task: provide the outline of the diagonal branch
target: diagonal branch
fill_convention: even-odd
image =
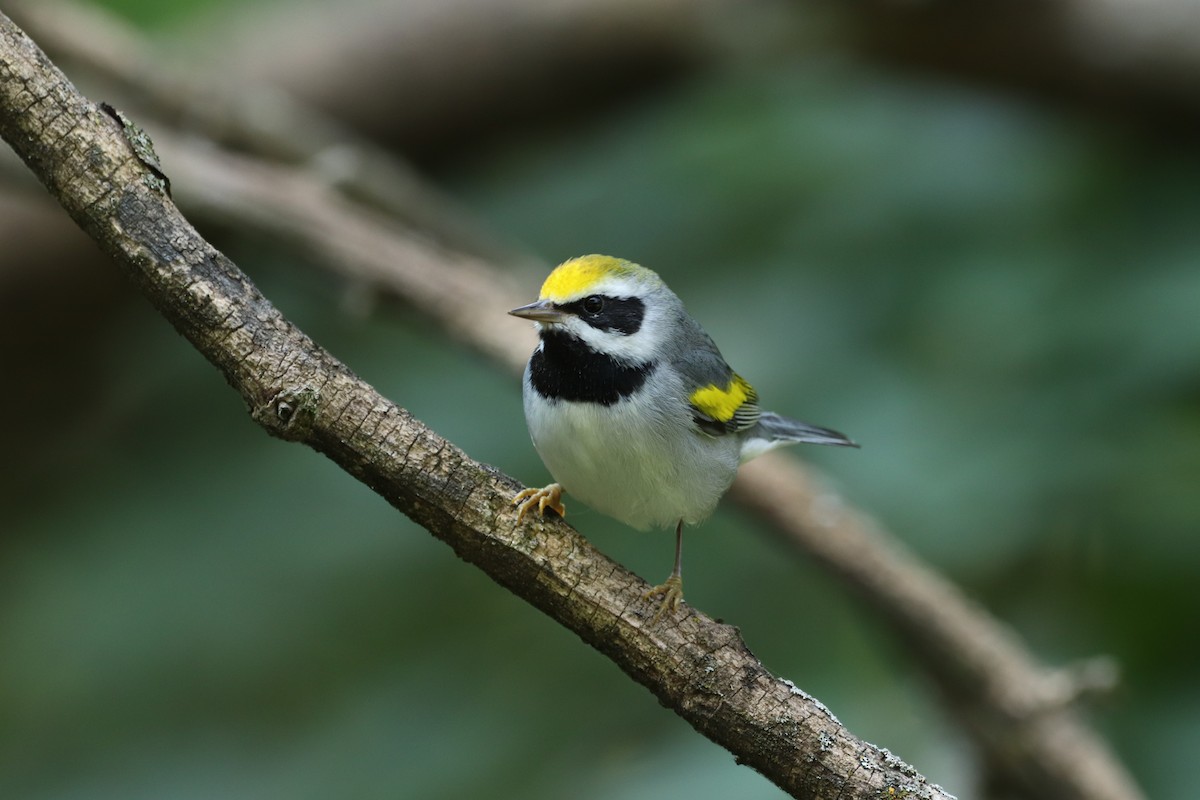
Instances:
[[[1068,671],[1044,669],[1010,631],[849,506],[792,459],[769,453],[743,467],[730,498],[753,511],[792,548],[822,563],[872,606],[923,666],[984,754],[1038,797],[1134,800],[1141,795],[1104,743],[1081,723],[1070,706],[1077,683]],[[524,303],[492,268],[470,257],[438,251],[413,239],[386,218],[357,208],[303,169],[272,164],[241,155],[190,146],[169,136],[162,139],[183,202],[205,216],[231,224],[249,224],[321,260],[327,267],[395,295],[434,317],[442,329],[515,372],[522,368],[534,341],[524,327],[499,337],[489,317],[476,312],[487,303],[500,310]]]
[[[988,761],[1033,797],[1136,800],[1141,794],[1102,741],[1080,722],[1070,703],[1100,679],[1111,682],[1111,668],[1103,661],[1084,665],[1091,673],[1044,669],[1011,632],[901,547],[897,541],[849,506],[793,460],[771,454],[744,468],[731,495],[798,551],[819,561],[867,602],[908,647],[939,688],[948,708],[959,718]],[[182,204],[207,217],[267,232],[293,248],[297,246],[328,266],[405,300],[432,317],[452,336],[514,370],[520,370],[533,343],[522,326],[514,327],[512,335],[500,336],[480,308],[493,307],[499,312],[523,302],[487,263],[424,243],[380,208],[366,208],[305,168],[193,144],[159,134]],[[69,31],[70,15],[41,26],[57,33],[60,46],[126,86],[148,62],[144,47],[122,49],[144,54],[121,70],[104,67],[106,50],[92,33],[93,53],[74,46]],[[254,131],[240,129],[243,119],[234,114],[210,122],[237,140],[252,140]],[[273,154],[289,162],[292,150]],[[155,80],[177,85],[160,74]],[[220,106],[240,107],[235,99]],[[282,142],[277,131],[269,141]]]
[[[868,518],[822,486],[820,480],[794,461],[768,454],[744,466],[731,494],[789,544],[806,552],[846,582],[886,622],[934,680],[946,704],[981,748],[991,768],[1034,797],[1104,800],[1134,800],[1142,795],[1105,745],[1082,724],[1071,705],[1079,694],[1115,680],[1114,667],[1105,659],[1094,659],[1074,669],[1050,671],[1037,664],[1015,635],[966,598],[955,586],[920,562]]]
[[[0,12],[0,133],[70,214],[143,290],[152,302],[243,396],[253,418],[272,435],[306,444],[322,452],[500,583],[581,636],[698,729],[798,798],[949,797],[896,758],[854,737],[818,702],[768,673],[746,648],[735,630],[695,612],[656,627],[644,624],[650,610],[640,596],[646,584],[604,556],[561,521],[517,527],[509,500],[518,485],[511,479],[474,460],[383,397],[285,319],[234,264],[200,237],[171,201],[133,131],[79,94],[27,36]]]

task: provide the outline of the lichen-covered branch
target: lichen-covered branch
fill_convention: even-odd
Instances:
[[[0,13],[0,134],[74,218],[144,291],[154,304],[244,398],[253,417],[272,435],[306,444],[322,452],[500,583],[581,636],[699,730],[798,798],[948,798],[896,758],[852,736],[816,701],[768,673],[744,646],[735,629],[694,612],[658,625],[647,625],[651,608],[641,597],[645,583],[598,552],[560,520],[517,526],[509,500],[518,485],[513,480],[473,460],[370,387],[286,320],[235,265],[200,237],[174,205],[144,151],[134,152],[128,127],[79,94],[49,60],[6,16]]]

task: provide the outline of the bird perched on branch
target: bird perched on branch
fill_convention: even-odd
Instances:
[[[522,520],[532,509],[566,515],[561,497],[564,490],[594,509],[638,529],[676,527],[675,568],[667,580],[644,595],[663,599],[655,618],[676,609],[682,598],[681,555],[683,525],[704,521],[731,484],[739,464],[777,446],[796,442],[857,447],[843,434],[760,410],[756,390],[727,364],[715,344],[655,272],[628,261],[601,255],[587,255],[564,262],[546,278],[537,301],[508,312],[535,322],[540,339],[525,370],[523,384],[524,411],[533,444],[556,482],[542,489],[526,489],[513,498]]]

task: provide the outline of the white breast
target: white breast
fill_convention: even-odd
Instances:
[[[733,436],[713,438],[694,430],[687,404],[679,399],[685,395],[672,376],[658,371],[653,385],[658,398],[651,398],[645,390],[610,406],[589,403],[546,400],[533,390],[526,375],[524,390],[525,412],[534,446],[553,477],[569,494],[594,509],[636,528],[673,527],[681,519],[690,524],[706,519],[732,481],[738,467],[740,442]]]

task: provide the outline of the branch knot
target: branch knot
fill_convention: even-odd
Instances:
[[[314,384],[305,383],[297,386],[282,388],[268,395],[263,402],[250,408],[251,417],[273,435],[282,439],[296,441],[306,440],[310,435],[320,397],[320,391]]]

